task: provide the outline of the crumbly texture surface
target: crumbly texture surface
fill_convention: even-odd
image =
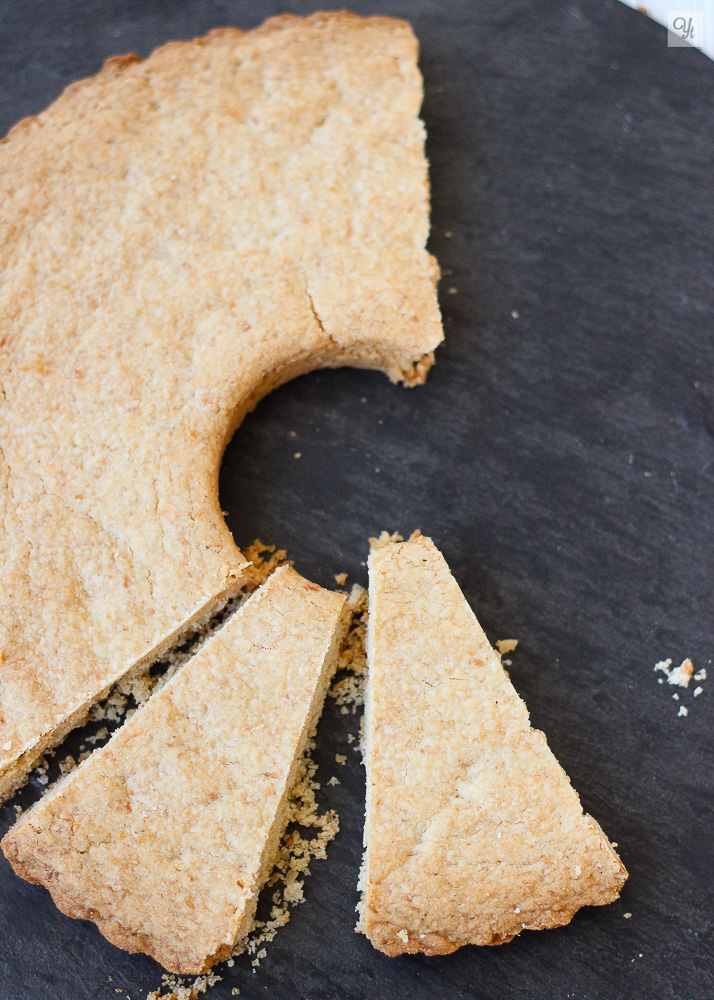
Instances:
[[[196,1000],[209,989],[221,981],[221,977],[214,974],[198,977],[192,982],[187,983],[179,980],[174,976],[170,974],[162,976],[162,985],[156,990],[152,991],[146,996],[146,1000]],[[240,994],[240,989],[233,989],[234,996]]]
[[[530,727],[527,709],[515,691],[439,551],[429,539],[417,535],[405,543],[386,543],[371,552],[365,745],[367,777],[366,850],[362,874],[361,929],[376,947],[391,956],[411,951],[442,955],[466,944],[490,945],[506,942],[525,929],[541,929],[566,924],[580,906],[612,902],[628,875],[597,822],[583,812],[577,795],[540,732]]]
[[[3,839],[2,848],[18,875],[47,886],[59,908],[70,916],[93,920],[108,939],[126,950],[147,952],[174,973],[201,973],[229,954],[238,939],[249,931],[259,889],[270,873],[288,815],[288,798],[310,733],[318,717],[346,628],[344,596],[323,590],[285,566],[276,572],[160,691],[99,749],[25,815]]]
[[[309,369],[347,364],[383,370],[393,381],[422,382],[442,333],[435,293],[437,266],[427,252],[428,190],[416,41],[406,21],[343,14],[275,18],[250,33],[224,28],[198,40],[164,45],[143,62],[133,55],[110,60],[96,77],[72,84],[46,112],[20,122],[0,145],[0,545],[0,797],[17,787],[41,752],[57,742],[124,673],[161,655],[196,618],[207,617],[243,586],[246,565],[225,524],[218,502],[218,471],[224,446],[242,417],[268,390]]]
[[[351,616],[347,638],[339,659],[337,675],[328,692],[340,708],[341,715],[355,714],[364,703],[364,690],[366,675],[366,661],[365,644],[368,615],[368,592],[360,585],[355,583],[351,588],[348,599],[348,606]]]

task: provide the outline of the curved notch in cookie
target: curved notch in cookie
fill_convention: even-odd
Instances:
[[[218,504],[218,472],[224,447],[243,416],[268,390],[309,369],[347,364],[383,370],[394,380],[422,382],[442,335],[435,293],[436,265],[424,249],[428,231],[428,191],[416,40],[405,21],[333,14],[276,18],[253,32],[224,29],[192,42],[167,44],[143,62],[133,57],[111,60],[96,77],[73,84],[47,111],[16,126],[0,147],[0,496],[3,567],[0,590],[0,798],[19,784],[38,755],[82,719],[89,705],[129,669],[156,656],[182,632],[241,589],[245,563],[225,524]]]

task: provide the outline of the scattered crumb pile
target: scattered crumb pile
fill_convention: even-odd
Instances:
[[[519,641],[518,639],[502,639],[495,642],[497,654],[501,660],[503,667],[510,667],[512,664],[512,660],[503,658],[505,654],[509,653],[515,650],[518,645]],[[507,676],[509,671],[505,671]]]
[[[251,593],[261,585],[275,569],[286,563],[292,565],[291,561],[287,559],[287,552],[282,549],[276,550],[276,545],[267,545],[256,539],[251,545],[242,551],[246,559],[252,563],[249,579],[249,593]]]
[[[692,677],[695,682],[701,682],[707,679],[706,667],[694,673],[695,668],[690,658],[685,658],[679,666],[672,667],[672,658],[655,663],[654,672],[661,672],[664,676],[658,677],[658,683],[663,684],[666,678],[668,684],[683,689],[688,689]],[[689,710],[685,705],[679,704],[678,717],[685,717],[689,714]],[[699,683],[694,689],[692,693],[695,698],[700,696],[703,692],[703,687]],[[681,702],[680,693],[675,691],[672,696],[673,700]]]
[[[182,982],[178,977],[165,973],[162,977],[162,985],[156,990],[147,995],[146,1000],[195,1000],[209,988],[221,980],[220,976],[213,974],[197,977],[191,982]],[[234,989],[232,994],[237,995],[240,990]],[[163,990],[169,990],[165,994]]]
[[[82,752],[77,759],[71,754],[67,755],[56,764],[60,772],[55,780],[50,785],[48,771],[56,752],[55,750],[50,749],[41,757],[38,764],[34,770],[34,774],[37,782],[40,786],[48,785],[48,790],[59,780],[74,769],[83,760],[90,755],[91,751]]]
[[[314,739],[310,741],[290,796],[288,825],[280,846],[273,871],[266,884],[267,888],[274,888],[271,898],[271,908],[267,919],[255,919],[250,934],[236,945],[233,955],[237,956],[246,952],[254,957],[251,965],[256,969],[266,954],[263,945],[273,940],[279,928],[288,923],[290,918],[290,907],[304,902],[304,878],[309,874],[311,862],[315,859],[326,859],[326,845],[334,839],[339,829],[339,817],[334,810],[320,812],[315,793],[321,786],[313,779],[318,768],[310,756],[315,747]],[[318,830],[315,836],[303,835],[307,830]]]
[[[694,668],[691,660],[687,658],[677,667],[671,668],[672,658],[660,662],[655,665],[655,671],[662,671],[665,675],[669,684],[685,688],[689,686],[690,681],[692,677]],[[660,678],[661,683],[664,678]]]
[[[401,542],[405,539],[398,532],[390,533],[385,530],[383,530],[378,537],[370,537],[369,540],[371,550],[375,550],[391,543],[396,543]],[[420,535],[420,531],[415,531],[411,536],[410,540]]]
[[[355,714],[364,701],[364,688],[366,677],[366,633],[368,613],[368,591],[358,584],[353,584],[348,599],[348,605],[351,615],[351,621],[346,642],[340,657],[335,678],[328,692],[340,708],[341,714]],[[346,573],[339,576],[346,578]]]

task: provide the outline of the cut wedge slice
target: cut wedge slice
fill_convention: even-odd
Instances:
[[[336,662],[345,626],[345,598],[306,581],[289,567],[280,567],[212,639],[102,748],[98,750],[23,817],[3,839],[2,849],[19,876],[48,887],[57,906],[69,916],[93,920],[107,939],[128,951],[149,953],[171,972],[201,973],[226,956],[250,928],[259,891],[272,866],[286,820],[288,795],[309,735],[321,711],[325,692]]]
[[[372,551],[369,563],[368,671],[365,738],[367,781],[365,844],[359,929],[381,950],[391,956],[410,951],[444,955],[466,944],[498,944],[508,941],[524,929],[542,929],[566,924],[581,906],[608,903],[616,898],[628,874],[598,824],[582,810],[578,797],[540,732],[530,727],[526,706],[515,691],[439,551],[430,539],[417,535],[404,544],[390,542]]]

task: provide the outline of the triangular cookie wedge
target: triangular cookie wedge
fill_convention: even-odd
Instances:
[[[371,552],[369,563],[368,670],[365,737],[367,796],[360,928],[377,948],[392,956],[407,952],[445,954],[467,944],[491,945],[506,942],[525,929],[551,928],[567,923],[581,906],[608,903],[616,898],[628,874],[598,824],[583,812],[577,795],[541,733],[530,726],[527,708],[515,691],[439,551],[430,539],[417,535],[404,544],[389,542]]]
[[[429,204],[416,39],[406,21],[334,13],[274,18],[252,32],[224,28],[196,40],[166,44],[143,61],[133,55],[110,60],[96,77],[73,83],[48,110],[20,122],[0,144],[0,547],[0,800],[21,783],[34,761],[86,715],[88,708],[128,671],[150,662],[244,586],[246,565],[222,517],[217,477],[225,444],[243,417],[270,389],[308,370],[347,364],[382,370],[394,381],[422,382],[442,334],[435,288],[438,267],[426,250]]]
[[[272,866],[286,820],[287,798],[309,735],[319,715],[329,680],[335,666],[346,624],[345,598],[308,582],[287,566],[279,569],[157,694],[104,745],[54,788],[11,829],[1,846],[18,875],[48,887],[57,906],[71,917],[91,919],[111,942],[129,951],[149,953],[173,973],[201,973],[226,956],[250,928],[259,891]]]

